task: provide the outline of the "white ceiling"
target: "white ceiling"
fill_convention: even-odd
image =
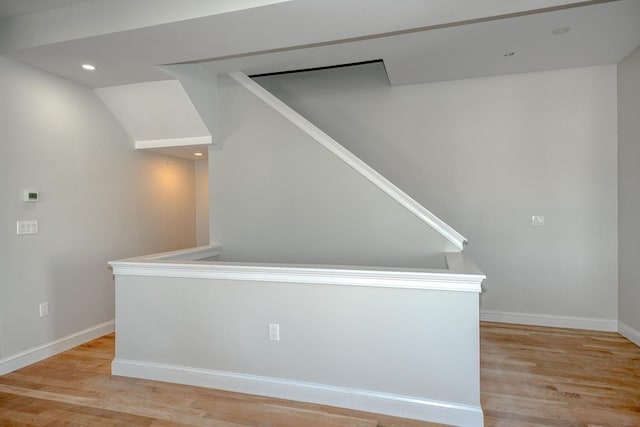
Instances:
[[[33,13],[58,8],[72,4],[89,1],[91,0],[0,0],[0,18],[4,18]]]
[[[214,72],[241,71],[259,73],[324,66],[383,58],[393,85],[593,65],[617,63],[640,44],[640,0],[580,2],[573,0],[402,0],[197,0],[95,0],[76,3],[72,0],[0,0],[0,16],[23,14],[6,19],[0,27],[0,53],[93,87],[103,87],[172,78],[156,65],[212,59],[203,63]],[[87,61],[99,67],[95,72],[86,72],[79,67]],[[570,26],[570,31],[563,35],[552,35],[552,30]],[[504,57],[504,52],[516,52],[512,57]]]
[[[476,23],[339,44],[292,50],[206,62],[205,64],[212,72],[219,73],[241,69],[250,75],[379,59],[383,59],[391,84],[395,85],[442,81],[505,74],[618,63],[640,44],[640,1],[636,0],[621,1]],[[554,35],[553,31],[559,28],[571,28],[566,34]],[[503,56],[512,51],[514,56]]]
[[[149,82],[95,89],[98,95],[135,141],[154,140],[211,136],[210,132],[202,120],[179,81],[154,81]]]

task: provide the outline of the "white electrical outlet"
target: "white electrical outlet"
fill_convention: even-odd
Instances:
[[[279,324],[269,324],[269,340],[272,341],[280,341],[280,337]]]
[[[49,307],[48,302],[43,302],[39,304],[39,309],[40,317],[43,317],[48,316],[49,312]]]

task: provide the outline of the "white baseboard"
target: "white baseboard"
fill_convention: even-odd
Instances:
[[[637,330],[629,326],[623,322],[619,321],[618,324],[618,332],[630,341],[639,346],[640,346],[640,331]]]
[[[483,321],[541,326],[591,330],[600,331],[616,332],[618,329],[618,320],[588,318],[564,316],[546,315],[522,313],[502,312],[487,310],[481,310],[480,315],[480,320]]]
[[[284,399],[314,403],[413,419],[463,426],[483,426],[483,414],[480,406],[476,406],[430,400],[335,386],[235,373],[193,368],[183,366],[154,363],[116,358],[112,363],[112,374],[116,375],[197,386]]]
[[[107,322],[97,325],[50,342],[21,352],[4,358],[0,359],[0,375],[4,375],[8,373],[45,359],[79,345],[110,333],[114,332],[114,319]]]

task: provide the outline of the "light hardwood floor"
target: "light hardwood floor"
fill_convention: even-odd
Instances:
[[[141,425],[154,426],[187,425],[232,427],[237,426],[384,426],[426,427],[434,424],[328,407],[164,383],[111,376],[109,366],[114,350],[114,335],[109,335],[13,373],[0,377],[0,426],[19,425],[71,425],[86,426]],[[489,323],[481,325],[481,368],[482,400],[486,426],[640,426],[640,349],[617,334]]]
[[[614,427],[629,426],[640,427],[640,348],[616,333],[537,327],[492,323],[483,323],[481,327],[481,397],[486,426],[506,426],[510,427],[529,426],[609,426]]]

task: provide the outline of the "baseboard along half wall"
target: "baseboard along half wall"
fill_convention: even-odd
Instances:
[[[154,363],[116,358],[112,363],[112,374],[122,376],[197,386],[236,392],[326,405],[413,419],[463,426],[483,426],[483,414],[480,406],[465,405],[449,402],[436,401],[349,388],[266,377],[165,364]]]
[[[0,375],[6,374],[60,353],[79,345],[113,332],[115,324],[114,319],[94,326],[39,346],[34,347],[10,356],[0,359]]]
[[[575,317],[521,313],[491,311],[489,310],[480,310],[480,320],[492,322],[520,324],[527,325],[591,330],[597,331],[618,332],[618,320]]]
[[[637,330],[629,326],[623,322],[618,322],[618,332],[630,341],[639,346],[640,346],[640,331]]]

